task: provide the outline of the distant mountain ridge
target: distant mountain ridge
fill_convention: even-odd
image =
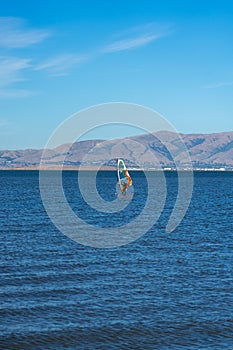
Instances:
[[[81,164],[89,168],[95,167],[104,164],[108,167],[115,166],[115,159],[121,157],[127,160],[129,166],[135,167],[154,168],[173,168],[176,164],[186,169],[188,165],[184,158],[184,151],[180,146],[179,136],[181,137],[189,153],[194,169],[201,168],[215,169],[224,168],[233,170],[233,132],[227,132],[208,134],[177,134],[165,131],[162,131],[151,134],[147,134],[126,138],[107,141],[101,140],[90,140],[77,142],[73,144],[67,144],[61,145],[53,149],[46,150],[43,165],[45,168],[52,169],[63,163],[65,167],[72,169],[78,168]],[[38,169],[43,151],[44,150],[29,149],[24,150],[8,150],[0,151],[0,169]],[[172,150],[173,157],[168,150]],[[88,159],[84,158],[89,155]],[[160,139],[164,140],[161,143]]]

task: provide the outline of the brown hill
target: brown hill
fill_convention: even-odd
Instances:
[[[174,167],[174,161],[184,168],[188,165],[184,150],[180,141],[180,136],[189,152],[189,154],[194,168],[222,168],[233,169],[233,132],[229,132],[210,134],[182,134],[178,135],[170,132],[162,131],[152,134],[140,135],[128,138],[107,141],[99,140],[93,140],[77,142],[73,144],[65,144],[50,150],[46,150],[43,162],[44,166],[48,168],[56,168],[57,164],[62,164],[72,169],[80,166],[81,163],[88,168],[98,166],[101,164],[108,166],[115,166],[116,158],[120,157],[126,159],[129,166],[153,168],[163,167]],[[43,150],[38,150],[29,149],[25,150],[10,150],[0,151],[0,169],[33,168],[37,168],[40,162]]]

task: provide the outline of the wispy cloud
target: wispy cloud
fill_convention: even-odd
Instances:
[[[43,41],[46,38],[51,35],[50,31],[42,29],[32,28],[29,27],[24,19],[15,17],[0,17],[0,49],[5,53],[7,48],[7,53],[14,51],[14,55],[9,54],[8,56],[4,55],[0,55],[0,98],[6,98],[25,97],[35,93],[22,88],[16,88],[13,84],[20,82],[25,81],[25,72],[31,70],[33,64],[32,59],[29,58],[15,57],[15,51]]]
[[[97,50],[93,53],[87,54],[68,53],[58,54],[53,52],[54,55],[46,58],[40,62],[35,59],[29,58],[15,57],[15,52],[19,49],[25,48],[31,45],[41,42],[46,38],[51,35],[51,31],[44,29],[30,28],[25,20],[21,18],[11,17],[0,17],[0,49],[7,49],[7,53],[14,51],[14,56],[0,56],[0,98],[8,98],[25,97],[34,94],[34,92],[26,90],[25,87],[19,89],[16,83],[25,81],[26,73],[33,73],[44,71],[50,76],[61,76],[68,75],[72,69],[74,69],[89,60],[92,60],[97,57],[105,54],[128,50],[141,47],[149,44],[170,33],[170,27],[159,26],[154,23],[148,23],[144,25],[130,28],[120,34],[110,43],[104,47]],[[31,57],[35,57],[34,53]],[[23,54],[20,51],[20,56]]]
[[[142,26],[135,27],[128,30],[126,34],[124,36],[128,35],[127,36],[108,45],[101,51],[104,53],[108,53],[112,52],[123,51],[144,46],[154,41],[158,40],[158,39],[167,35],[171,32],[170,28],[159,28],[157,24],[156,26],[154,23],[149,23]]]
[[[24,70],[29,68],[30,66],[30,59],[18,58],[16,57],[0,56],[0,87],[6,86],[16,82],[24,80],[21,73]]]
[[[208,89],[213,89],[229,86],[233,86],[233,81],[229,81],[227,82],[220,82],[204,86],[203,88]]]
[[[0,128],[1,128],[7,125],[8,123],[4,120],[0,120]]]
[[[67,75],[69,70],[82,63],[86,60],[87,60],[87,56],[76,54],[64,54],[49,59],[36,66],[34,69],[37,70],[44,70],[48,71],[50,75],[54,76],[58,76]]]
[[[34,91],[32,91],[24,89],[0,89],[0,97],[1,99],[5,99],[10,98],[8,99],[15,98],[22,98],[34,95],[37,93]]]
[[[144,35],[139,37],[133,38],[125,39],[117,41],[107,46],[103,51],[106,52],[112,52],[128,50],[130,49],[139,47],[147,44],[159,38],[161,36],[157,35]]]
[[[20,18],[12,17],[0,17],[0,47],[5,48],[23,48],[42,41],[49,36],[50,36],[50,32],[48,30],[38,29],[34,29],[28,28],[25,20]]]
[[[23,76],[23,72],[31,67],[31,60],[22,58],[4,56],[0,56],[0,98],[7,98],[24,97],[28,96],[33,93],[24,89],[16,89],[11,87],[16,83],[21,82],[26,80]]]

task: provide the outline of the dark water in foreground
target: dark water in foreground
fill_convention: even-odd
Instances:
[[[0,267],[1,271],[0,306],[0,349],[173,349],[233,349],[233,343],[233,212],[233,173],[195,173],[194,195],[188,213],[180,226],[171,234],[166,234],[164,229],[175,200],[177,180],[175,174],[167,173],[168,200],[160,219],[149,232],[135,242],[119,248],[105,249],[96,249],[83,246],[67,238],[55,228],[47,216],[40,199],[37,172],[0,172],[0,230],[1,236]],[[67,198],[71,199],[71,195],[75,192],[77,172],[66,172],[64,176]],[[98,180],[100,186],[115,182],[115,174],[107,172],[101,174]],[[136,214],[144,199],[145,191],[134,203]],[[136,172],[133,176],[135,183],[143,184],[143,175]],[[99,224],[101,219],[86,208],[85,215],[95,217]],[[72,198],[72,206],[80,199],[78,194]],[[107,226],[105,217],[103,225]],[[108,192],[101,194],[106,197]]]

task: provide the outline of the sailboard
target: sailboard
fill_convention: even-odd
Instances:
[[[117,170],[118,182],[120,189],[122,193],[122,194],[126,194],[126,189],[127,191],[128,187],[132,185],[132,180],[127,169],[125,164],[123,160],[122,159],[118,159],[117,164]]]

